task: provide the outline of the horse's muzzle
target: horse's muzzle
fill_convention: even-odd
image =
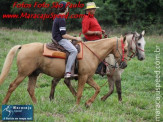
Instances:
[[[120,68],[125,69],[127,67],[127,63],[123,61],[123,62],[120,63]]]
[[[142,61],[145,60],[145,57],[138,57],[138,60]]]
[[[145,55],[141,54],[141,55],[137,53],[137,56],[138,60],[142,61],[145,60]]]

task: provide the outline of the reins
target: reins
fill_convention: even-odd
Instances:
[[[109,66],[114,69],[113,70],[113,71],[109,73],[111,74],[107,74],[108,78],[110,76],[111,77],[114,73],[116,68],[118,68],[116,65],[118,61],[115,62],[115,65],[112,65],[108,63],[107,62],[100,59],[98,55],[91,50],[87,45],[83,43],[84,46],[88,48],[86,49],[88,49],[97,57],[100,62],[104,62],[103,63],[107,68]],[[119,53],[121,57],[121,60],[124,61],[125,60],[124,55],[124,46],[125,46],[123,42],[123,39],[121,39],[121,42],[122,54],[120,52],[118,48],[118,39],[117,37],[116,49]],[[102,85],[103,87],[106,83]]]
[[[112,65],[100,59],[98,55],[92,51],[87,45],[83,43],[84,46],[88,48],[87,49],[91,50],[90,51],[91,52],[97,57],[100,62],[103,62],[106,66],[110,66],[108,65],[112,66]]]
[[[115,65],[112,65],[108,63],[107,62],[100,59],[98,55],[91,50],[85,43],[81,43],[86,47],[88,47],[86,48],[90,50],[90,52],[91,52],[97,57],[99,61],[103,63],[103,64],[107,66],[111,66],[113,68],[118,68],[116,65],[117,62],[115,62]],[[124,61],[124,48],[123,39],[121,40],[122,50],[122,55],[121,55],[119,50],[118,47],[118,37],[117,40],[117,44],[116,42],[117,46],[116,49],[119,53],[120,54],[122,59],[120,60]]]
[[[85,43],[81,43],[86,47],[88,48],[86,49],[88,49],[98,58],[101,63],[102,61],[99,57],[99,56],[95,54],[97,53],[94,53]]]
[[[118,48],[118,42],[117,42],[117,47],[116,48],[118,50],[119,55],[121,56],[121,61],[124,61],[125,60],[125,57],[124,57],[124,46],[126,46],[124,45],[123,40],[121,40],[122,55],[120,52]],[[118,41],[118,40],[117,40]]]

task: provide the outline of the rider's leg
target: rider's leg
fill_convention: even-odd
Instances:
[[[69,78],[70,76],[72,66],[73,65],[76,58],[78,52],[76,48],[74,46],[70,41],[66,39],[63,39],[58,42],[58,43],[66,49],[70,54],[67,61],[66,67],[66,71],[65,72],[68,76]]]

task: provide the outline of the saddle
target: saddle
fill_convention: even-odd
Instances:
[[[65,63],[67,62],[67,59],[69,55],[69,52],[66,50],[60,45],[59,45],[57,41],[52,39],[52,42],[45,44],[44,45],[44,50],[43,55],[47,57],[54,58],[59,58],[64,59],[66,60]],[[78,60],[81,60],[83,57],[83,46],[82,42],[77,42],[76,40],[72,40],[72,44],[75,46],[78,51],[78,54],[74,64],[72,67],[71,75],[72,73],[72,75],[74,74],[78,74]]]
[[[69,52],[66,50],[60,45],[58,43],[56,40],[52,40],[53,42],[45,44],[44,45],[44,50],[43,55],[47,57],[56,58],[67,59],[68,55],[69,57]],[[78,42],[80,43],[76,42],[78,41],[72,40],[72,44],[75,46],[78,51],[77,59],[80,60],[83,58],[83,46],[82,42]]]

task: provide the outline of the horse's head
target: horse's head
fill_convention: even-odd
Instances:
[[[133,56],[137,56],[138,60],[144,60],[145,58],[145,51],[144,53],[145,42],[144,37],[145,31],[141,31],[143,32],[141,34],[137,33],[137,32],[126,35],[129,45],[128,44],[128,49],[129,57],[132,58]]]
[[[145,31],[141,31],[143,32],[140,34],[136,33],[137,37],[136,42],[136,48],[137,52],[136,55],[138,58],[138,60],[144,60],[145,58],[145,51],[144,53],[145,42],[144,37]]]
[[[116,48],[115,50],[114,48],[114,56],[119,65],[119,67],[123,69],[127,67],[127,62],[126,58],[127,60],[128,48],[128,43],[125,36],[123,39],[122,35],[120,39],[117,39]]]

